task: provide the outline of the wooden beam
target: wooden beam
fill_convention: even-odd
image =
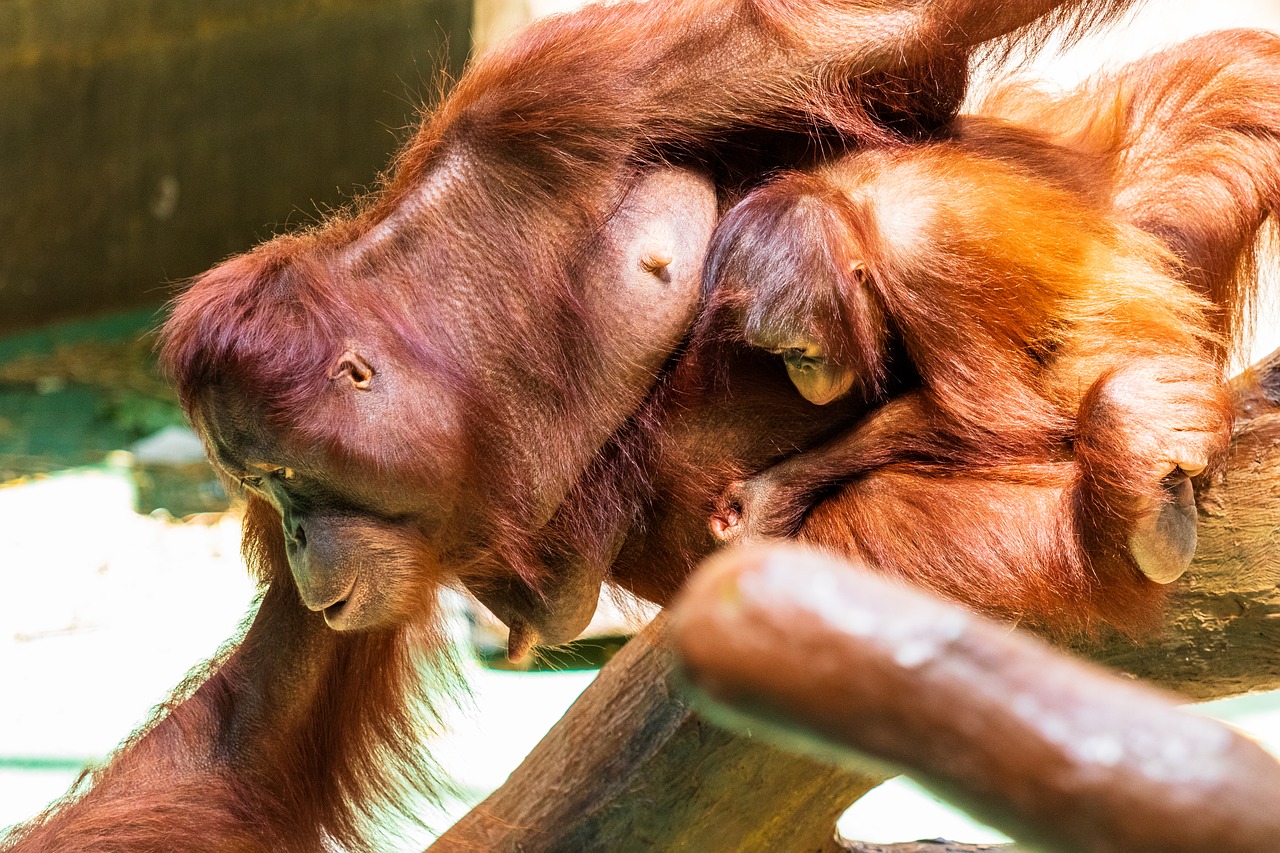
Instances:
[[[770,739],[839,763],[873,760],[901,769],[925,787],[1036,850],[1184,853],[1253,853],[1274,848],[1280,833],[1280,764],[1259,745],[1221,723],[1180,710],[1175,696],[1072,656],[1035,637],[874,573],[867,566],[789,543],[720,553],[697,572],[670,611],[671,633],[690,683],[706,697],[698,706],[728,727],[768,734]]]
[[[660,851],[839,851],[833,836],[835,821],[849,804],[884,780],[885,774],[856,775],[770,746],[746,733],[735,734],[714,726],[695,714],[671,679],[675,663],[666,636],[666,618],[661,616],[628,644],[503,785],[432,845],[431,851],[606,851],[621,853]]]

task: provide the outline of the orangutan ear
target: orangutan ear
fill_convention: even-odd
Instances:
[[[702,173],[665,165],[638,176],[595,239],[581,280],[584,306],[602,328],[608,329],[610,353],[619,362],[637,365],[644,372],[651,372],[666,359],[689,328],[697,309],[704,256],[716,220],[717,198],[714,183]]]
[[[372,380],[376,372],[372,365],[361,355],[353,349],[346,349],[335,361],[329,372],[329,379],[334,380],[347,379],[356,389],[365,390],[370,388]]]

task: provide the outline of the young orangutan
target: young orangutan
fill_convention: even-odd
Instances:
[[[1259,230],[1280,204],[1280,110],[1265,93],[1280,67],[1280,42],[1270,34],[1236,32],[1205,37],[1096,80],[1062,100],[1032,97],[1023,86],[996,92],[980,117],[960,119],[945,137],[924,145],[857,152],[808,172],[787,174],[745,198],[717,228],[706,279],[707,308],[686,363],[730,359],[709,383],[684,375],[683,400],[664,424],[649,507],[697,505],[690,470],[751,473],[729,486],[712,517],[712,532],[721,539],[797,534],[985,611],[1057,632],[1108,624],[1135,631],[1154,624],[1165,585],[1183,573],[1195,549],[1196,512],[1190,480],[1220,461],[1231,432],[1231,412],[1222,374],[1255,281],[1254,249]],[[799,422],[775,430],[771,448],[734,446],[734,435],[711,444],[701,423],[750,422],[751,413],[711,414],[718,406],[740,406],[753,351],[782,357],[776,367],[805,399],[787,405]],[[633,562],[674,560],[649,544],[623,548],[614,577],[629,585]],[[645,518],[641,527],[676,539],[671,517]]]
[[[1195,549],[1195,521],[1187,477],[1199,475],[1226,447],[1232,422],[1220,364],[1223,349],[1209,321],[1210,303],[1176,278],[1175,259],[1157,240],[1114,218],[1079,189],[1050,181],[1004,156],[987,133],[969,139],[963,128],[955,139],[913,147],[859,152],[807,173],[787,174],[746,198],[724,221],[712,250],[710,303],[736,338],[780,357],[789,379],[808,402],[821,407],[850,394],[876,411],[820,447],[798,454],[733,487],[727,500],[734,508],[712,522],[725,537],[791,534],[818,494],[872,470],[895,466],[947,478],[1039,479],[1041,466],[1074,457],[1073,496],[1093,566],[1111,577],[1131,556],[1145,576],[1164,584],[1178,578]],[[917,380],[911,390],[886,402],[887,392],[906,370]]]

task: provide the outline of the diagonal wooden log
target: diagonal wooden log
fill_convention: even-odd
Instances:
[[[735,735],[709,725],[693,711],[672,681],[674,662],[664,640],[665,623],[660,618],[622,651],[504,784],[437,841],[432,851],[678,851],[763,851],[797,853],[876,850],[876,846],[847,846],[833,838],[834,821],[844,809],[884,778],[875,772],[855,773],[775,749],[749,734]],[[1223,473],[1200,486],[1200,544],[1195,562],[1172,595],[1168,631],[1139,645],[1118,636],[1076,651],[1194,699],[1218,698],[1280,687],[1280,434],[1280,350],[1235,380],[1239,419],[1230,459]]]
[[[842,849],[846,853],[1016,853],[1016,848],[1009,844],[957,844],[953,841],[935,840],[937,841],[905,841],[901,844],[869,844],[865,841],[842,841]]]
[[[671,633],[689,682],[707,698],[698,705],[725,726],[768,732],[775,740],[839,761],[876,759],[898,767],[936,793],[1039,851],[1151,853],[1254,853],[1274,849],[1280,834],[1280,763],[1254,742],[1219,722],[1179,709],[1173,695],[1071,656],[1024,632],[872,573],[867,566],[788,543],[719,553],[698,570],[670,610]]]
[[[856,775],[716,727],[695,714],[670,678],[676,664],[666,638],[666,619],[662,615],[628,644],[504,784],[430,847],[432,851],[606,851],[624,853],[658,851],[838,851],[832,834],[835,821],[850,803],[888,777],[882,774]]]

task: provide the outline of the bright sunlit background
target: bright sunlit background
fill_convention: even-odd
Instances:
[[[0,394],[0,490],[0,733],[0,827],[28,818],[64,791],[85,765],[101,760],[185,674],[231,637],[250,609],[253,591],[238,560],[238,517],[218,510],[220,500],[197,469],[198,449],[176,425],[171,403],[151,380],[111,371],[117,358],[142,371],[136,337],[155,322],[151,307],[163,298],[165,277],[190,274],[199,269],[169,268],[138,284],[140,312],[69,323],[65,319],[103,312],[93,299],[40,316],[38,298],[29,299],[33,317],[63,318],[58,324],[0,319]],[[589,683],[594,671],[520,673],[494,670],[471,661],[468,668],[475,701],[456,710],[449,732],[431,747],[455,777],[463,798],[449,805],[453,817],[498,785]],[[1201,32],[1242,25],[1280,30],[1280,0],[1180,0],[1152,3],[1118,30],[1033,65],[1036,74],[1068,86],[1104,64],[1127,60]],[[845,836],[878,842],[943,837],[976,842],[1002,839],[902,780],[883,785],[852,808],[840,825]],[[1280,754],[1280,700],[1269,694],[1200,706],[1198,710],[1234,723]],[[569,3],[478,0],[450,7],[471,19],[478,39],[488,43],[529,16],[567,7]],[[181,206],[188,180],[171,177],[164,166],[142,194],[149,215],[163,220]],[[271,231],[268,223],[297,219],[288,204],[310,209],[304,194],[249,226],[249,230],[197,262],[205,265]],[[1255,359],[1280,345],[1280,322],[1269,300],[1259,323]],[[349,186],[369,182],[395,141],[379,127],[386,148],[367,166],[332,172]],[[0,104],[23,61],[6,55],[7,37],[0,28]],[[156,507],[185,482],[189,493],[180,521]],[[36,5],[0,0],[0,20],[29,20]],[[456,633],[469,650],[471,634],[459,600]],[[268,156],[307,158],[306,138],[287,151],[264,152]],[[50,149],[48,175],[68,174],[75,164],[54,162],[60,153]],[[58,221],[19,222],[21,232],[62,228]],[[95,443],[75,445],[85,423],[96,429]],[[93,15],[110,17],[113,2],[102,0]],[[0,153],[5,140],[23,128],[0,128]],[[424,88],[411,81],[392,96]],[[0,275],[0,298],[13,284]],[[7,184],[5,161],[0,163],[0,187]],[[419,60],[425,69],[440,51]],[[386,87],[369,96],[387,100]]]

